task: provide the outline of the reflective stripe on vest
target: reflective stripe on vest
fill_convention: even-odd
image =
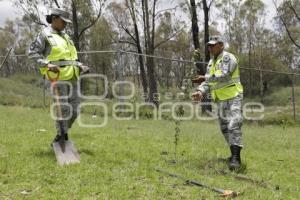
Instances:
[[[238,77],[236,78],[231,78],[229,81],[225,82],[219,82],[214,85],[211,86],[210,89],[213,90],[224,88],[224,87],[232,85],[238,83],[240,83],[240,78]]]
[[[211,93],[212,98],[214,101],[223,100],[227,100],[237,96],[239,93],[243,93],[243,88],[240,82],[239,68],[238,65],[234,71],[231,75],[231,76],[228,80],[220,82],[209,82]],[[221,69],[216,69],[217,66],[222,62],[225,55],[229,56],[227,52],[224,52],[222,56],[215,62],[213,62],[210,68],[210,75],[213,76],[220,76],[222,73]]]
[[[50,63],[54,65],[61,66],[65,66],[69,65],[80,66],[81,64],[80,62],[72,60],[65,60],[63,61],[51,61]]]
[[[47,57],[46,60],[47,60],[52,64],[65,67],[60,68],[60,73],[59,80],[69,80],[75,77],[79,77],[79,69],[77,66],[79,65],[77,61],[77,51],[72,41],[67,34],[61,35],[44,30],[42,33],[43,33],[51,47],[51,49],[50,53]],[[55,73],[51,72],[47,74],[47,66],[40,68],[40,70],[42,74],[48,76],[55,77],[56,75]]]

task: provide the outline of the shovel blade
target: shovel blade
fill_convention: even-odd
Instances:
[[[64,145],[64,149],[63,150],[59,142],[54,142],[53,144],[53,148],[58,164],[62,166],[65,165],[73,164],[81,162],[80,161],[80,156],[72,141],[65,141]]]

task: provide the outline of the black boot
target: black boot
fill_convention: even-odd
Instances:
[[[59,141],[61,136],[60,135],[56,135],[56,136],[53,140],[53,142],[58,142]],[[64,135],[65,141],[68,141],[68,134],[66,134]]]
[[[68,141],[68,134],[65,134],[65,141]]]
[[[53,147],[53,143],[58,142],[60,139],[60,135],[56,135],[52,142],[51,141],[50,147]]]
[[[53,141],[54,142],[58,142],[61,136],[60,135],[56,135],[56,136]],[[66,134],[68,133],[64,134],[64,137],[67,142],[68,138],[68,134]]]
[[[58,142],[59,141],[61,136],[60,135],[56,135],[54,139],[53,138],[53,143],[56,142]]]
[[[233,171],[240,169],[241,165],[241,160],[240,155],[241,147],[236,145],[234,145],[230,146],[230,147],[232,154],[229,164],[229,169]]]
[[[53,147],[53,143],[58,142],[59,142],[59,141],[61,137],[60,135],[56,135],[51,144],[49,145],[52,147]],[[65,134],[65,141],[68,141],[68,134]]]

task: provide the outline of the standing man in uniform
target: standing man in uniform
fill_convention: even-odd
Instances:
[[[230,147],[231,155],[228,159],[228,165],[230,170],[237,170],[240,168],[241,164],[240,152],[243,146],[241,129],[242,125],[242,109],[243,87],[240,81],[240,75],[238,63],[236,57],[231,53],[224,51],[224,41],[220,35],[217,35],[210,38],[209,42],[207,43],[209,52],[211,53],[212,57],[208,64],[206,75],[198,78],[206,80],[199,85],[196,92],[191,95],[194,101],[201,101],[205,95],[210,91],[212,100],[217,103],[219,124],[226,141]]]
[[[50,80],[57,78],[59,82],[54,86],[57,88],[59,98],[58,99],[61,109],[62,120],[60,124],[57,119],[56,124],[57,134],[53,142],[57,142],[60,140],[61,132],[64,130],[65,140],[68,140],[68,131],[77,117],[77,109],[80,103],[77,91],[77,82],[79,75],[88,72],[89,68],[78,61],[77,51],[72,40],[64,31],[67,24],[72,22],[69,13],[61,9],[53,9],[50,15],[46,15],[46,20],[51,25],[41,31],[35,40],[31,43],[28,54],[29,58],[34,61],[39,68],[42,75],[46,76]]]

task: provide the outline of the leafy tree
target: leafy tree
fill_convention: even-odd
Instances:
[[[94,26],[98,19],[101,17],[102,11],[105,6],[106,0],[90,0],[86,1],[82,0],[70,0],[66,1],[48,0],[14,0],[15,4],[20,8],[21,8],[25,16],[30,19],[35,23],[42,26],[47,26],[43,19],[41,17],[45,15],[44,13],[41,13],[39,7],[42,5],[50,9],[54,7],[62,7],[72,13],[72,20],[73,22],[71,26],[72,32],[72,36],[77,50],[79,50],[85,45],[84,41],[80,46],[80,41],[84,39],[84,34],[93,26]]]
[[[169,35],[163,40],[157,40],[156,35],[156,24],[158,20],[162,15],[160,14],[167,10],[157,10],[159,0],[142,0],[141,3],[134,3],[130,1],[126,1],[126,6],[123,6],[121,2],[120,4],[113,2],[109,8],[112,8],[113,18],[119,28],[123,30],[128,36],[125,42],[138,48],[138,44],[143,44],[143,48],[137,51],[142,51],[146,54],[151,56],[146,56],[145,60],[147,73],[148,83],[148,91],[149,101],[154,103],[158,106],[158,100],[154,97],[157,92],[157,82],[155,62],[153,56],[157,48],[167,42],[172,38],[173,38],[183,30],[181,29],[177,29]],[[138,43],[136,38],[139,38],[141,32],[143,36],[143,41],[140,39]],[[132,23],[128,21],[128,16],[131,16],[132,20]],[[131,14],[130,15],[126,15],[127,10],[129,10]],[[125,11],[125,12],[117,12],[121,10]],[[138,30],[141,26],[142,31]],[[138,13],[134,16],[133,13]],[[121,37],[123,35],[120,33]],[[140,61],[141,64],[141,58]]]

